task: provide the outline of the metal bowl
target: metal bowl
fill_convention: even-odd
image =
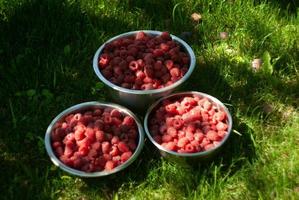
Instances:
[[[160,99],[151,106],[150,107],[147,111],[144,120],[144,126],[145,132],[151,143],[153,143],[156,148],[158,148],[162,156],[168,159],[183,163],[195,161],[209,160],[210,159],[222,148],[225,142],[226,142],[230,135],[232,127],[232,119],[231,115],[229,111],[224,104],[214,97],[204,93],[194,91],[190,91],[188,92],[184,92],[172,94],[166,97]],[[151,134],[148,128],[148,121],[152,112],[163,100],[177,97],[182,96],[186,96],[189,95],[195,95],[209,99],[212,102],[217,105],[219,110],[224,111],[227,115],[228,128],[228,132],[224,138],[222,140],[219,145],[213,148],[206,151],[199,152],[193,153],[180,153],[168,150],[156,142],[151,135]]]
[[[120,171],[124,169],[130,165],[138,156],[140,154],[144,144],[144,134],[142,125],[138,118],[128,109],[119,105],[115,104],[100,102],[88,102],[84,103],[78,104],[67,109],[62,112],[56,117],[53,120],[48,127],[45,136],[45,144],[46,150],[52,162],[57,166],[63,170],[73,175],[84,177],[100,177],[109,175]],[[136,149],[132,156],[124,163],[118,166],[111,171],[89,172],[91,173],[82,171],[69,167],[59,160],[53,151],[51,144],[51,133],[56,123],[64,119],[64,117],[72,113],[98,108],[103,108],[105,107],[116,108],[121,112],[134,118],[137,125],[138,130],[139,134],[138,140],[138,144]]]
[[[176,42],[181,45],[181,46],[190,57],[190,65],[188,70],[186,74],[179,80],[171,85],[160,89],[148,90],[137,90],[127,89],[119,86],[112,83],[103,76],[100,71],[98,65],[98,57],[102,52],[106,44],[120,38],[137,35],[135,34],[142,31],[149,35],[155,36],[157,35],[161,35],[162,32],[158,31],[146,30],[142,30],[138,31],[134,31],[121,34],[110,39],[103,44],[96,52],[93,59],[93,68],[96,74],[100,80],[110,88],[110,93],[113,100],[119,103],[135,110],[140,111],[144,110],[157,99],[168,95],[179,87],[184,82],[189,78],[193,71],[195,66],[196,61],[194,53],[191,47],[185,42],[181,39],[171,34],[172,39]]]

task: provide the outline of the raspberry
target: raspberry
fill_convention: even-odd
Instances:
[[[54,149],[55,154],[59,157],[63,155],[64,154],[62,146],[59,146],[55,148]]]
[[[186,139],[187,137],[189,141],[193,141],[194,139],[194,134],[192,132],[188,132],[187,130],[186,135]]]
[[[140,70],[136,72],[136,78],[142,80],[146,77],[145,73],[142,71]]]
[[[143,40],[147,37],[145,33],[141,31],[139,33],[138,31],[135,37],[136,40]]]
[[[121,156],[121,160],[122,162],[126,162],[132,155],[132,152],[130,151],[126,151],[128,152],[124,152]]]
[[[100,142],[101,142],[105,140],[105,135],[103,131],[101,130],[99,130],[95,132],[96,140]]]
[[[90,128],[87,128],[85,132],[85,134],[88,139],[88,140],[92,142],[96,139],[94,130]]]
[[[175,118],[172,123],[173,127],[178,130],[178,129],[183,128],[181,127],[185,124],[183,124],[183,120],[180,118]]]
[[[227,133],[226,131],[218,131],[218,135],[223,138]]]
[[[130,116],[125,116],[123,120],[123,124],[122,122],[123,125],[131,126],[135,125],[135,123],[134,119]]]
[[[119,142],[118,145],[118,149],[122,152],[128,152],[129,150],[128,145],[127,147],[126,143],[122,142]]]
[[[201,132],[196,132],[195,134],[194,132],[194,138],[196,142],[197,140],[200,144],[204,138],[204,134]]]
[[[204,149],[207,150],[214,148],[214,144],[208,144],[204,146]]]
[[[226,118],[226,114],[223,112],[220,111],[216,112],[213,118],[218,121],[222,121]]]
[[[171,38],[171,37],[169,33],[167,32],[162,32],[161,37],[162,39],[167,41],[172,39]]]
[[[92,144],[92,149],[97,150],[95,151],[100,151],[101,149],[101,143],[100,142],[96,142]]]
[[[140,69],[140,66],[139,66],[137,61],[131,61],[129,65],[129,68],[134,71],[138,71],[136,70]]]
[[[187,153],[194,153],[195,151],[195,149],[193,145],[189,143],[189,144],[186,145],[184,149]]]
[[[177,137],[177,130],[173,127],[168,127],[167,130],[167,134],[174,138],[175,137]]]
[[[169,45],[165,43],[161,43],[160,45],[160,49],[164,52],[170,51],[168,50],[170,49]]]
[[[109,161],[106,162],[105,166],[105,170],[110,171],[115,167],[114,164],[114,162],[109,160]]]
[[[154,89],[154,88],[152,83],[148,83],[146,84],[142,84],[141,87],[142,90],[150,90]]]
[[[207,111],[211,109],[212,105],[208,100],[205,100],[203,104],[203,105],[204,110],[208,110]]]
[[[166,143],[171,141],[172,140],[172,136],[168,135],[163,135],[162,138],[162,142]]]
[[[111,156],[115,156],[119,155],[119,151],[117,147],[115,146],[114,145],[111,149],[110,154]]]
[[[103,68],[107,66],[109,62],[110,59],[108,54],[102,54],[99,58],[99,59],[98,63],[101,68]]]
[[[176,144],[174,143],[176,142],[168,142],[167,144],[166,142],[165,148],[171,151],[175,151],[177,148]]]
[[[222,122],[218,122],[216,126],[216,129],[219,131],[226,131],[228,127],[228,125]]]
[[[119,120],[122,116],[121,112],[117,109],[113,109],[110,114],[111,117],[119,118]]]
[[[178,113],[177,109],[177,105],[173,104],[168,104],[170,105],[165,106],[165,110],[169,113],[173,114],[177,114]]]
[[[175,67],[173,68],[171,68],[170,71],[170,75],[173,77],[179,77],[180,76],[180,72],[179,68]]]
[[[179,138],[177,146],[182,148],[182,147],[186,146],[189,142],[188,138],[185,137],[180,139]]]
[[[105,155],[105,153],[109,153],[110,149],[110,147],[111,147],[109,142],[106,141],[102,143],[102,151]]]
[[[212,130],[211,130],[207,132],[206,136],[209,140],[214,141],[219,141],[223,138],[219,137],[219,135],[217,134],[218,133]]]
[[[159,49],[155,49],[153,52],[153,55],[156,57],[163,56],[164,54],[163,50]]]
[[[114,144],[112,145],[117,144],[118,144],[120,140],[118,136],[113,136],[111,140],[111,144]]]

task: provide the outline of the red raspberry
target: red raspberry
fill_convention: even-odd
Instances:
[[[216,126],[216,129],[219,131],[226,131],[228,127],[228,125],[222,122],[218,122]]]
[[[117,147],[116,146],[112,146],[110,153],[111,156],[115,156],[119,155],[119,151]]]
[[[173,137],[172,139],[172,136],[168,135],[163,135],[162,138],[162,142],[165,143],[172,141]]]
[[[135,38],[137,40],[146,40],[144,39],[148,36],[142,31],[138,32],[137,31]]]
[[[114,144],[112,145],[117,144],[118,144],[120,140],[118,136],[113,136],[111,140],[111,144]]]
[[[171,76],[174,77],[179,77],[180,76],[180,72],[179,68],[175,67],[173,68],[171,68],[170,73]]]
[[[165,43],[161,43],[160,45],[160,49],[164,52],[166,52],[170,49],[169,45]]]
[[[136,72],[136,78],[142,80],[146,77],[145,73],[142,71],[140,70]]]
[[[92,142],[96,140],[95,133],[93,129],[91,128],[87,128],[85,132],[85,134],[89,141]]]
[[[173,114],[177,114],[178,113],[177,109],[177,105],[173,104],[169,104],[165,106],[165,110],[169,113]]]
[[[194,139],[200,143],[201,143],[204,138],[204,134],[201,132],[198,132],[194,133]]]
[[[162,32],[161,37],[162,39],[167,41],[172,39],[169,33],[167,32]]]
[[[144,70],[145,75],[148,77],[152,78],[154,74],[153,67],[150,65],[145,65]]]
[[[204,110],[208,110],[207,111],[211,109],[212,105],[210,101],[209,103],[209,100],[206,99],[203,103],[203,106]]]
[[[174,64],[172,60],[166,60],[164,63],[168,70],[171,70],[172,69]]]
[[[167,130],[167,134],[174,138],[175,137],[177,137],[177,130],[173,127],[168,127]]]
[[[130,116],[125,116],[123,120],[123,124],[122,122],[123,125],[131,126],[135,125],[135,120]]]
[[[106,141],[102,143],[102,152],[105,154],[109,153],[110,149],[110,147],[111,147],[109,142]]]
[[[144,83],[153,83],[153,79],[149,77],[145,77],[143,80]]]
[[[137,61],[131,61],[129,64],[129,68],[134,71],[138,71],[136,70],[140,69],[140,67]]]
[[[185,138],[180,138],[178,141],[178,142],[177,146],[182,148],[182,147],[186,146],[189,142],[188,138],[184,137]]]
[[[176,144],[174,143],[176,142],[171,142],[171,141],[167,143],[166,142],[165,148],[171,151],[175,151],[177,148]]]
[[[132,155],[132,152],[130,151],[126,151],[128,152],[124,152],[121,156],[121,160],[122,162],[126,162]]]
[[[105,135],[103,131],[101,130],[99,130],[95,132],[96,140],[100,142],[101,142],[105,140]]]
[[[119,142],[118,145],[118,149],[122,152],[128,152],[129,150],[128,145],[127,147],[126,143],[122,142]]]
[[[130,55],[134,55],[133,54],[129,48],[128,54],[130,54],[128,57],[127,55],[126,62],[130,63],[130,62],[135,60],[136,59],[132,56]]]
[[[217,111],[213,117],[215,120],[219,121],[223,121],[226,117],[226,116],[225,112],[219,111],[218,112]]]
[[[178,129],[182,128],[182,127],[184,124],[182,119],[180,118],[176,118],[173,120],[173,124],[172,124],[174,128],[178,130]]]
[[[96,142],[92,144],[92,149],[97,150],[95,151],[100,151],[101,149],[101,143],[100,142]]]
[[[223,138],[227,133],[226,131],[218,131],[218,135]]]
[[[188,153],[194,153],[195,151],[195,149],[193,145],[189,143],[190,144],[186,144],[186,147],[185,145],[184,150]]]
[[[189,141],[193,141],[194,139],[194,134],[191,132],[186,131],[186,139],[187,137]]]
[[[204,146],[204,149],[207,150],[214,148],[214,144],[206,144],[208,145]]]
[[[153,52],[154,57],[157,57],[165,55],[164,54],[163,50],[159,49],[155,49]]]
[[[64,153],[62,146],[59,146],[55,148],[54,149],[55,154],[59,157],[63,155]]]
[[[141,85],[141,90],[150,90],[154,89],[154,87],[152,83],[149,83]]]
[[[105,68],[108,64],[110,60],[109,55],[107,54],[102,54],[99,58],[99,59],[98,63],[101,68]]]
[[[106,170],[110,171],[115,167],[114,162],[109,160],[109,161],[106,162],[105,166],[105,170]]]
[[[219,135],[217,134],[218,133],[212,130],[211,130],[207,132],[206,136],[209,140],[214,141],[219,141],[223,138],[219,137]]]
[[[121,112],[117,109],[113,109],[110,114],[111,117],[119,118],[119,120],[122,116]]]

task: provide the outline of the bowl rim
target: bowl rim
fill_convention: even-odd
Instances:
[[[74,105],[66,109],[59,114],[55,117],[47,128],[44,140],[47,153],[53,163],[58,167],[68,173],[81,177],[100,177],[110,175],[120,171],[124,169],[130,165],[138,156],[141,152],[144,145],[144,133],[143,129],[142,124],[136,115],[128,109],[122,106],[117,104],[104,102],[100,101],[89,101],[91,102],[86,102]],[[139,136],[138,140],[138,144],[134,152],[130,158],[124,163],[116,167],[110,171],[105,171],[105,170],[98,172],[86,172],[72,168],[66,165],[57,158],[52,148],[51,143],[51,133],[56,123],[60,120],[67,115],[82,109],[86,108],[86,109],[94,107],[109,107],[118,109],[122,112],[134,118],[137,125]]]
[[[231,114],[230,113],[228,109],[221,101],[214,97],[208,94],[196,91],[184,91],[186,92],[182,92],[174,93],[159,99],[149,107],[146,113],[144,120],[144,129],[146,134],[149,139],[160,151],[169,153],[169,154],[181,157],[203,157],[210,154],[211,153],[218,149],[226,142],[229,137],[231,133],[233,123]],[[166,149],[155,141],[151,135],[147,125],[148,123],[149,117],[154,108],[160,104],[163,100],[176,96],[178,96],[191,95],[193,94],[201,96],[201,97],[205,97],[217,104],[220,107],[227,113],[228,123],[228,130],[226,135],[217,146],[205,151],[198,152],[192,153],[180,153]]]
[[[186,81],[189,78],[193,71],[195,67],[196,62],[195,55],[192,49],[185,41],[174,35],[170,34],[170,35],[174,41],[179,43],[187,52],[190,58],[190,63],[189,68],[186,74],[180,79],[174,83],[170,85],[163,88],[158,89],[146,90],[136,90],[124,88],[114,84],[105,78],[100,71],[98,65],[98,58],[100,54],[106,45],[107,44],[115,40],[120,38],[134,35],[139,32],[143,32],[147,34],[154,35],[159,35],[163,32],[159,31],[153,30],[138,30],[136,31],[132,31],[123,33],[115,36],[105,42],[98,48],[93,58],[93,67],[94,71],[99,79],[105,84],[115,90],[122,92],[133,94],[145,94],[143,95],[149,94],[164,93],[162,92],[168,91],[175,88],[179,85]]]

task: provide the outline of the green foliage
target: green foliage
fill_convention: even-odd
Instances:
[[[298,67],[299,53],[299,11],[293,0],[287,7],[284,1],[194,0],[128,0],[124,1],[66,0],[0,0],[0,114],[0,161],[1,165],[0,178],[1,199],[298,199],[299,183],[299,162],[298,140],[299,74]],[[192,166],[183,166],[177,163],[172,163],[160,157],[159,153],[147,142],[140,156],[129,168],[115,176],[101,179],[82,179],[66,174],[52,164],[45,151],[43,141],[46,128],[54,117],[67,107],[85,101],[103,100],[110,101],[106,86],[98,80],[92,69],[92,60],[96,49],[112,36],[128,31],[142,29],[165,30],[178,36],[183,32],[193,33],[188,42],[192,46],[197,58],[196,69],[186,84],[184,90],[195,90],[208,93],[218,98],[228,105],[234,120],[233,134],[223,150],[213,161]],[[260,58],[264,61],[261,70],[256,72],[252,70],[251,63],[254,58]],[[189,17],[194,11],[202,14],[202,23],[194,23]],[[222,40],[219,36],[220,32],[228,32],[228,39]]]

